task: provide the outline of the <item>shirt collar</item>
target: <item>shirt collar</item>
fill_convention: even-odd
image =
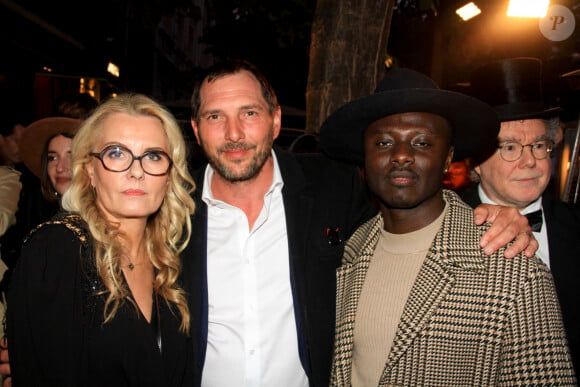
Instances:
[[[519,210],[520,214],[524,215],[533,212],[542,208],[542,197],[540,197],[521,210]],[[481,202],[487,204],[498,205],[488,197],[482,188],[482,184],[478,184],[478,192]]]
[[[219,200],[215,199],[211,190],[211,182],[214,175],[215,171],[211,165],[207,164],[204,174],[203,188],[202,193],[202,199],[207,205],[221,203]],[[281,190],[283,186],[283,180],[275,152],[272,149],[271,153],[273,158],[274,173],[272,183],[266,194],[267,195],[271,194],[275,190]]]

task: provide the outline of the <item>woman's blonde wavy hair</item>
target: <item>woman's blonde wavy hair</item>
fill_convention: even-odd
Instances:
[[[104,119],[115,112],[138,116],[156,117],[162,123],[169,146],[168,154],[173,161],[169,174],[166,194],[159,210],[150,216],[145,230],[148,256],[155,269],[154,290],[168,302],[176,306],[181,316],[180,331],[189,333],[189,314],[185,292],[177,285],[181,269],[180,254],[188,243],[191,233],[191,223],[190,216],[196,208],[190,194],[196,188],[187,168],[187,151],[180,127],[171,113],[149,97],[139,94],[121,94],[102,103],[84,122],[76,134],[72,144],[73,181],[62,200],[62,205],[66,210],[78,213],[87,224],[95,243],[95,255],[97,271],[105,287],[106,300],[103,319],[106,324],[113,319],[121,303],[129,299],[137,309],[136,303],[129,297],[130,292],[123,278],[121,259],[124,253],[122,241],[122,233],[117,226],[107,221],[96,205],[96,197],[86,167],[92,158],[89,153],[102,151],[93,147],[99,140]]]

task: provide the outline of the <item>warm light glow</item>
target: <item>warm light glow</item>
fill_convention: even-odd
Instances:
[[[52,69],[46,66],[45,67],[44,65],[43,70],[47,72],[52,72]]]
[[[111,74],[116,77],[119,77],[120,75],[120,70],[118,66],[111,62],[109,62],[107,67],[107,71]]]
[[[549,6],[549,0],[510,0],[507,12],[507,16],[516,17],[528,17],[541,18],[545,17]]]
[[[481,10],[472,2],[469,3],[456,10],[456,13],[465,21],[466,21],[480,14]]]

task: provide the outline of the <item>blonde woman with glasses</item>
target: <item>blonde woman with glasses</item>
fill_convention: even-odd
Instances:
[[[9,293],[8,316],[8,336],[11,371],[15,385],[103,386],[186,386],[191,384],[192,347],[189,337],[189,313],[185,293],[179,281],[181,267],[179,255],[191,235],[190,217],[195,208],[190,195],[195,187],[186,166],[186,150],[180,127],[168,111],[150,98],[136,94],[125,94],[104,102],[81,126],[72,144],[73,182],[61,201],[67,213],[37,227],[24,244]]]

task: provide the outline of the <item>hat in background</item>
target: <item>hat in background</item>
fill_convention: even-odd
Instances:
[[[22,134],[19,143],[20,153],[22,160],[28,169],[38,177],[41,177],[41,158],[44,147],[49,138],[60,133],[66,133],[75,134],[83,120],[65,117],[48,117],[36,121],[27,126]]]
[[[471,78],[470,94],[492,106],[498,114],[501,121],[508,121],[539,118],[547,118],[558,115],[561,110],[557,107],[549,107],[544,104],[542,89],[542,63],[540,59],[529,57],[519,57],[500,60],[485,64],[480,67],[473,72]]]
[[[330,157],[362,165],[364,161],[363,132],[374,121],[390,115],[409,112],[423,112],[435,114],[446,118],[454,129],[454,160],[459,160],[495,149],[500,125],[497,115],[490,106],[470,96],[455,92],[440,89],[435,82],[428,77],[413,70],[402,68],[394,68],[388,72],[373,94],[352,101],[344,105],[328,117],[320,129],[320,139],[321,149]]]

